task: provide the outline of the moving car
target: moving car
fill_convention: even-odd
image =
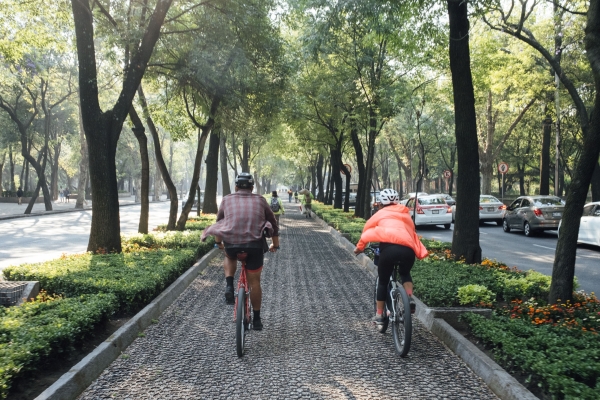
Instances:
[[[448,194],[443,194],[444,193],[440,194],[436,194],[444,198],[446,202],[449,206],[453,206],[456,205],[456,202],[454,198]]]
[[[585,205],[583,211],[582,217],[581,217],[577,243],[594,245],[596,246],[600,246],[600,202],[593,202]],[[562,221],[562,220],[559,224],[559,232]]]
[[[505,213],[506,207],[502,202],[493,196],[489,195],[480,195],[479,206],[479,218],[480,222],[493,221],[499,226],[503,224],[503,214]]]
[[[400,204],[406,205],[409,199],[414,198],[416,193],[414,192],[406,194],[400,199],[399,205]],[[425,196],[429,195],[427,194],[429,193],[422,192],[418,192],[418,197]]]
[[[503,219],[503,230],[508,233],[513,229],[523,230],[526,236],[532,236],[537,232],[545,230],[556,230],[562,217],[564,208],[564,203],[558,196],[538,195],[536,196],[522,196],[516,199],[511,205],[506,208]]]
[[[414,214],[415,206],[415,198],[410,198],[405,205],[410,209],[410,214],[414,221],[416,226],[423,225],[443,225],[445,229],[450,229],[452,221],[452,211],[451,206],[448,206],[444,198],[439,195],[429,195],[421,197],[419,194],[416,210],[416,214]]]

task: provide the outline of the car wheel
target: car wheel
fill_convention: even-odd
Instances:
[[[448,230],[449,228],[450,230],[451,225],[452,224],[444,224],[444,229]]]
[[[523,228],[525,236],[530,237],[534,235],[534,231],[531,228],[529,223],[527,222],[525,222]]]
[[[501,226],[503,225],[503,221],[504,220],[500,219],[495,221],[497,225],[497,226]]]
[[[510,225],[509,227],[508,223],[506,219],[503,219],[502,222],[502,224],[504,232],[510,232],[511,230]]]

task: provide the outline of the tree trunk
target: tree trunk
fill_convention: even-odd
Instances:
[[[9,162],[10,182],[10,190],[15,193],[17,189],[15,183],[14,177],[15,161],[13,155],[12,149],[12,145],[9,145]]]
[[[542,146],[540,160],[540,188],[539,195],[549,195],[550,191],[550,147],[550,143],[552,128],[552,118],[546,118],[543,122]],[[559,183],[556,181],[555,185]]]
[[[323,202],[324,200],[324,185],[323,172],[324,158],[321,152],[319,152],[317,162],[316,168],[317,180],[318,191],[317,200]]]
[[[167,230],[174,230],[177,218],[178,206],[177,191],[164,160],[161,149],[161,144],[159,136],[148,107],[141,83],[138,89],[138,98],[142,107],[143,113],[154,142],[155,155],[157,165],[169,194],[170,206],[169,217],[167,225]],[[155,179],[155,185],[158,183]]]
[[[218,212],[217,199],[218,168],[219,166],[220,129],[216,127],[211,131],[207,156],[206,159],[206,180],[204,198],[204,203],[202,209],[202,213],[212,213],[216,214]]]
[[[209,111],[209,116],[206,124],[199,128],[198,146],[197,147],[192,178],[190,184],[189,194],[176,225],[176,230],[184,230],[190,212],[193,205],[194,199],[198,185],[199,180],[204,148],[207,138],[214,125],[217,111],[220,104],[220,98],[214,98]],[[200,204],[198,201],[198,210],[200,210]]]
[[[343,163],[341,165],[341,169],[343,172],[345,176],[345,195],[343,200],[344,204],[344,212],[349,212],[349,203],[350,187],[351,173]]]
[[[220,147],[220,160],[221,178],[223,191],[222,195],[225,196],[231,194],[231,188],[229,179],[227,159],[227,154],[226,141],[227,135],[221,130]]]
[[[99,251],[121,252],[119,207],[115,159],[117,143],[125,120],[131,108],[135,93],[145,72],[147,65],[159,36],[160,30],[167,12],[173,0],[165,0],[157,2],[142,38],[125,72],[122,90],[113,109],[103,112],[100,107],[97,80],[96,56],[94,40],[94,24],[92,11],[88,0],[71,0],[74,19],[78,60],[81,111],[84,129],[88,144],[90,180],[92,188],[92,219],[90,235],[87,250],[95,253]]]
[[[585,41],[586,54],[590,63],[594,78],[596,92],[591,121],[587,129],[583,129],[584,139],[581,155],[573,172],[573,176],[570,184],[563,216],[565,223],[561,224],[553,268],[549,299],[549,303],[560,303],[573,299],[573,284],[579,227],[584,205],[592,176],[597,165],[600,152],[600,0],[591,0],[587,15],[587,21]]]
[[[137,232],[147,234],[148,232],[149,208],[149,194],[150,164],[147,143],[147,138],[145,134],[145,128],[134,107],[132,105],[129,115],[134,127],[132,130],[138,142],[140,148],[141,170],[141,182],[140,195],[141,203],[140,218]]]
[[[85,191],[87,184],[88,171],[87,142],[85,136],[81,115],[81,109],[79,106],[79,115],[80,119],[79,121],[80,153],[81,158],[79,168],[79,180],[78,185],[77,198],[75,206],[76,209],[83,209],[85,200]]]
[[[327,181],[326,192],[324,202],[326,205],[330,205],[332,202],[332,190],[331,167],[331,162],[329,162],[327,168]]]
[[[341,167],[342,163],[341,158],[341,154],[339,149],[332,147],[330,151],[330,155],[332,171],[332,180],[335,186],[335,195],[333,201],[333,207],[336,209],[342,209],[342,186]]]
[[[464,258],[467,264],[480,263],[482,259],[481,250],[479,243],[479,216],[478,212],[479,204],[479,160],[474,93],[470,65],[469,42],[469,25],[467,7],[467,3],[461,0],[448,0],[448,9],[450,25],[450,40],[449,53],[454,95],[455,115],[455,132],[457,148],[458,164],[460,174],[457,180],[457,195],[460,196],[461,207],[457,208],[453,235],[452,252],[456,258]]]

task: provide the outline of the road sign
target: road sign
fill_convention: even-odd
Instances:
[[[509,169],[509,165],[507,163],[503,162],[498,165],[498,171],[502,174],[503,174],[507,173]]]
[[[452,176],[452,172],[449,170],[444,170],[443,173],[444,178],[448,179]]]
[[[352,169],[350,165],[348,164],[344,164],[344,165],[350,174],[351,172],[352,174]],[[341,173],[345,175],[345,172],[343,170],[342,168]]]

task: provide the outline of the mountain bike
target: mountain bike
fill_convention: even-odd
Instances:
[[[236,255],[239,262],[240,260],[242,266],[239,279],[238,278],[237,292],[235,296],[234,317],[236,325],[236,348],[238,357],[242,357],[244,354],[245,336],[247,332],[251,327],[252,321],[252,307],[250,299],[250,288],[247,281],[246,270],[246,261],[247,253],[241,252]]]
[[[384,316],[387,316],[384,320],[383,324],[377,326],[380,333],[385,333],[391,321],[392,324],[392,333],[396,350],[400,357],[406,357],[410,349],[412,334],[412,320],[409,297],[401,283],[398,269],[399,265],[396,264],[387,287],[385,304],[384,309]],[[373,259],[374,264],[378,266],[379,256],[379,246],[375,244],[370,244],[365,250],[365,254]],[[376,313],[377,289],[379,281],[379,277],[375,278],[374,295],[374,310]]]

